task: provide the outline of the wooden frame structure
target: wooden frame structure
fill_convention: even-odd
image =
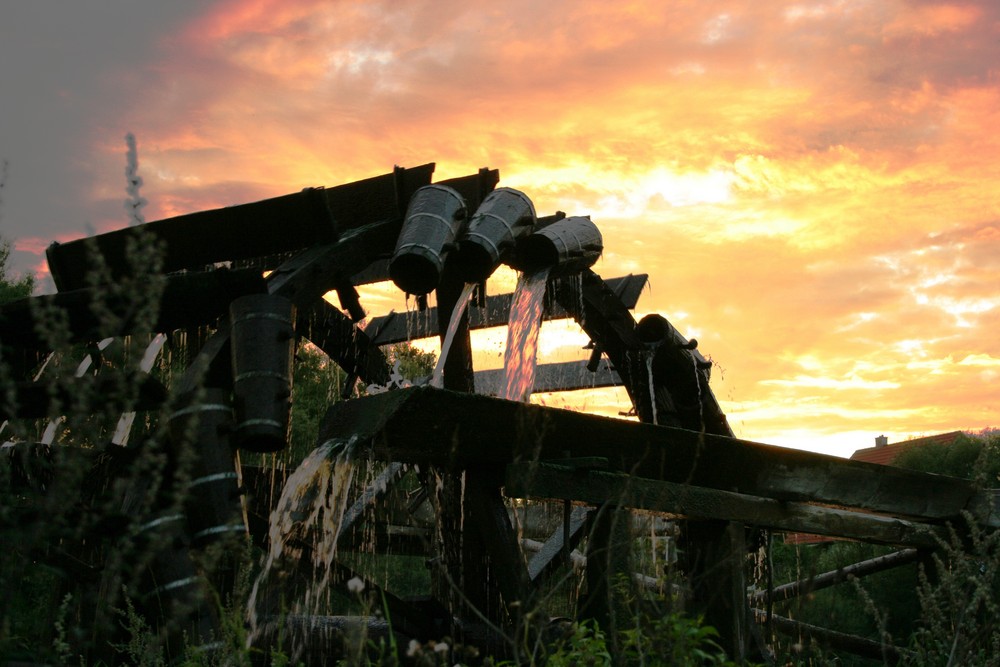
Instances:
[[[594,352],[586,373],[579,364],[539,380],[538,389],[553,390],[619,383],[627,389],[639,424],[476,395],[497,379],[473,370],[469,329],[506,324],[510,295],[492,296],[464,317],[444,371],[444,390],[418,386],[333,404],[316,442],[350,438],[360,443],[357,456],[387,464],[378,481],[354,500],[343,525],[364,521],[409,463],[439,473],[439,543],[434,545],[435,581],[431,600],[416,604],[384,591],[397,632],[422,639],[444,630],[496,649],[503,630],[521,622],[541,583],[570,558],[576,545],[586,544],[586,595],[577,611],[613,629],[618,622],[611,578],[629,572],[627,510],[643,510],[683,520],[684,567],[691,580],[691,606],[719,630],[733,658],[766,657],[766,647],[752,643],[755,609],[794,589],[781,588],[748,599],[745,579],[746,537],[754,529],[816,533],[906,547],[899,557],[859,567],[861,573],[897,565],[936,547],[945,525],[968,513],[984,526],[999,526],[997,493],[978,490],[969,482],[736,440],[709,386],[710,363],[661,316],[635,321],[631,313],[645,282],[644,275],[605,281],[587,268],[550,282],[546,318],[574,318],[593,341]],[[464,281],[447,263],[437,291],[437,309],[373,318],[363,329],[356,323],[364,316],[355,286],[388,279],[387,265],[412,194],[432,181],[433,163],[333,188],[309,190],[261,202],[193,214],[50,247],[47,258],[59,292],[0,307],[0,339],[5,361],[24,378],[3,418],[48,416],[55,391],[27,378],[47,351],[36,313],[61,310],[75,342],[95,343],[102,325],[90,306],[104,288],[87,284],[86,273],[97,252],[114,278],[125,270],[128,241],[132,236],[156,241],[165,249],[162,299],[153,325],[143,325],[124,315],[114,335],[204,330],[203,342],[172,390],[191,397],[206,385],[216,402],[184,404],[176,414],[227,403],[237,378],[230,304],[252,296],[276,297],[291,305],[290,330],[314,343],[356,380],[387,385],[390,367],[380,346],[444,331]],[[563,508],[562,523],[527,560],[505,500],[542,499]],[[215,461],[211,474],[234,479],[240,468],[230,457],[232,428],[226,421],[205,438],[201,458]],[[486,169],[448,182],[473,211],[499,181],[498,171]],[[194,568],[184,546],[164,554],[152,567],[186,582]],[[146,375],[135,409],[155,410],[168,399],[163,385]],[[167,516],[158,510],[139,520],[140,527],[163,526]],[[338,562],[331,580],[344,582],[358,573]],[[187,629],[212,635],[213,623],[203,619]],[[330,290],[339,294],[342,310],[322,299]],[[111,444],[102,450],[115,456],[128,450]],[[875,649],[851,644],[860,653]]]

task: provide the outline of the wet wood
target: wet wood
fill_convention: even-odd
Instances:
[[[333,405],[321,428],[321,438],[352,435],[368,441],[375,455],[388,460],[428,462],[462,468],[471,465],[503,465],[517,461],[594,456],[608,457],[610,469],[654,480],[680,483],[784,501],[825,503],[928,520],[956,519],[968,507],[976,492],[971,482],[939,475],[927,474],[719,436],[626,421],[420,386]],[[979,517],[992,525],[996,518]]]
[[[588,370],[588,361],[556,363],[537,365],[532,393],[563,391],[604,387],[622,386],[622,379],[606,360],[602,360],[595,371]],[[505,372],[502,368],[493,370],[477,371],[475,375],[476,393],[497,396],[502,392],[505,379]]]
[[[653,408],[645,363],[638,352],[643,346],[635,331],[636,323],[631,313],[612,288],[595,273],[588,269],[576,276],[564,279],[548,295],[571,315],[596,344],[600,346],[621,377],[640,420],[646,422],[653,422]]]
[[[614,503],[606,503],[589,515],[585,570],[586,592],[581,598],[578,618],[594,619],[606,634],[613,655],[620,655],[620,632],[629,628],[634,621],[634,612],[630,607],[629,600],[633,599],[630,588],[633,584],[632,549],[633,543],[629,528],[631,522],[629,513]]]
[[[311,307],[300,309],[297,315],[296,331],[322,350],[350,376],[357,377],[368,384],[388,385],[390,375],[390,366],[384,354],[361,329],[355,326],[348,317],[323,299],[314,303]]]
[[[527,567],[500,490],[496,483],[496,476],[487,471],[469,470],[466,474],[465,502],[468,520],[465,525],[465,540],[469,539],[476,535],[480,548],[476,550],[485,560],[486,570],[489,576],[488,589],[491,594],[488,599],[487,607],[479,609],[495,622],[509,622],[518,617],[528,599],[529,583]],[[498,591],[501,599],[494,599]]]
[[[366,328],[375,344],[383,345],[439,335],[437,308],[432,307],[422,312],[390,313],[384,316],[372,318]],[[470,329],[476,330],[507,325],[513,294],[506,293],[488,296],[484,308],[471,303],[468,312]],[[606,280],[607,287],[619,298],[626,309],[634,308],[648,279],[645,273]],[[548,300],[542,316],[544,321],[571,318],[572,314],[557,302]],[[552,290],[561,281],[554,281],[550,286]]]
[[[719,631],[719,643],[735,663],[744,664],[748,656],[750,636],[746,597],[746,530],[738,521],[722,520],[687,521],[683,525],[678,547],[680,565],[688,574],[688,581],[691,591],[690,613],[703,617],[705,623]]]

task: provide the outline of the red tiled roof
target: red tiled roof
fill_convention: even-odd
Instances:
[[[900,453],[913,448],[931,444],[950,445],[961,435],[961,431],[955,431],[946,433],[923,437],[894,444],[890,444],[880,447],[873,447],[856,450],[850,458],[856,460],[886,465],[890,465]]]

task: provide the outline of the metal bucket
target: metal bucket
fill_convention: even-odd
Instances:
[[[549,267],[554,275],[576,273],[592,266],[600,256],[603,250],[603,240],[599,230],[589,217],[573,216],[556,222],[537,231],[518,243],[517,250],[517,266],[526,273],[531,273]]]
[[[465,221],[466,209],[464,200],[460,194],[452,188],[441,185],[428,185],[418,189],[411,198],[404,221],[389,268],[390,277],[399,288],[409,294],[422,295],[432,291],[440,281],[445,259]]]
[[[534,207],[530,199],[520,191],[509,188],[498,188],[487,196],[469,221],[468,230],[459,241],[456,259],[465,282],[480,282],[488,278],[497,268],[503,255],[514,247],[517,240],[526,236],[532,232],[537,219]]]
[[[236,447],[259,452],[279,451],[287,446],[290,426],[292,367],[295,345],[294,321],[295,316],[293,303],[283,297],[265,294],[242,296],[230,305],[231,327],[231,343],[235,424],[233,443]]]
[[[240,489],[239,462],[229,442],[229,435],[233,429],[233,415],[228,391],[212,388],[200,392],[198,401],[176,411],[170,416],[170,434],[176,447],[191,446],[196,453],[185,495],[185,511],[193,545],[199,547],[233,536],[245,536],[247,532]]]
[[[208,652],[221,648],[219,620],[213,605],[207,602],[206,580],[198,574],[183,538],[185,518],[183,514],[167,511],[158,514],[138,527],[135,541],[139,548],[153,552],[141,586],[139,600],[141,607],[164,644],[171,663],[178,661],[188,651]]]

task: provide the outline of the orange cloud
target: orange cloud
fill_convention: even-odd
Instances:
[[[1000,8],[988,3],[949,4],[804,2],[789,7],[731,2],[512,2],[503,6],[465,2],[218,2],[176,35],[165,36],[131,107],[121,110],[119,122],[137,133],[150,219],[352,180],[434,160],[439,179],[471,172],[484,165],[501,169],[502,184],[526,191],[540,213],[592,214],[606,237],[600,273],[649,272],[651,288],[639,310],[664,313],[684,331],[697,331],[702,350],[721,365],[713,382],[743,437],[847,452],[872,444],[865,433],[899,436],[997,424],[1000,298],[1000,165],[996,163]],[[119,175],[122,150],[117,137],[95,143],[94,170]],[[619,398],[589,392],[586,406],[609,414]],[[94,186],[94,199],[112,203],[124,197],[118,186]],[[550,341],[545,353],[563,359],[579,341],[567,332],[565,349]],[[370,309],[395,307],[389,292],[367,296]]]

